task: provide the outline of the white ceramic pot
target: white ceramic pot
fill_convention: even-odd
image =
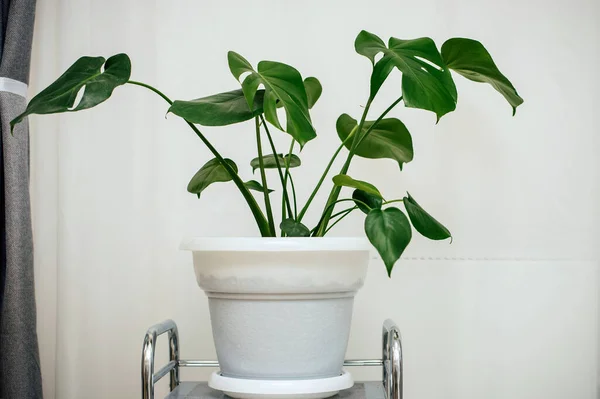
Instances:
[[[192,251],[197,282],[208,296],[213,334],[221,373],[225,377],[259,380],[295,380],[320,379],[340,376],[348,342],[354,295],[363,285],[369,261],[370,245],[366,239],[358,238],[192,238],[182,242],[182,249]]]

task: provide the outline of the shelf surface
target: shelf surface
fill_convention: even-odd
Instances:
[[[212,389],[208,387],[207,382],[182,382],[177,388],[168,395],[165,399],[225,399],[230,397],[221,392]],[[330,399],[385,399],[382,382],[356,382],[352,388],[344,390]]]

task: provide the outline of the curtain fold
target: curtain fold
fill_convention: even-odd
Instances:
[[[36,310],[33,265],[33,247],[29,189],[29,131],[27,123],[19,124],[11,136],[9,121],[23,111],[26,105],[25,93],[19,93],[0,91],[0,125],[2,132],[4,212],[4,244],[5,249],[4,282],[0,312],[0,397],[5,399],[42,398],[42,387],[36,325]],[[30,57],[36,4],[36,0],[12,0],[9,5],[2,3],[2,29],[5,33],[0,64],[0,79],[4,82],[27,84],[29,79]]]

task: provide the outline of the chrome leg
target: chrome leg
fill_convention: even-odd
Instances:
[[[383,323],[382,340],[382,352],[383,370],[382,375],[384,390],[387,399],[402,399],[403,393],[403,375],[402,364],[403,366],[401,339],[400,332],[398,328],[392,320],[388,319]]]
[[[150,327],[145,335],[142,354],[142,371],[141,375],[142,383],[142,399],[154,399],[154,384],[169,372],[170,374],[170,387],[172,391],[179,383],[179,340],[177,326],[172,320],[167,320],[159,324]],[[163,367],[155,374],[154,371],[154,362],[156,343],[157,337],[168,331],[169,347],[169,363]]]

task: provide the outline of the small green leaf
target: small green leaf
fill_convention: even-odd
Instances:
[[[263,108],[266,120],[277,128],[288,133],[302,146],[307,142],[316,137],[316,132],[312,124],[309,112],[309,105],[306,90],[301,75],[295,68],[282,63],[270,61],[262,61],[258,63],[258,67],[255,71],[247,60],[237,53],[230,51],[228,55],[229,68],[238,81],[242,74],[250,72],[241,83],[243,92],[248,105],[254,104],[254,99],[257,93],[258,87],[262,84],[265,89],[264,93]],[[285,110],[287,124],[285,129],[281,126],[277,112],[277,103],[282,105]]]
[[[232,180],[231,176],[223,165],[215,158],[206,163],[202,168],[201,167],[192,178],[188,184],[187,191],[191,193],[196,194],[199,198],[202,191],[207,188],[210,184],[218,182],[226,182]],[[238,170],[236,164],[230,159],[225,159],[225,162],[237,173]]]
[[[264,188],[263,187],[258,181],[254,180],[250,180],[244,183],[245,187],[251,190],[259,191],[260,192],[264,192]],[[272,189],[267,189],[268,193],[274,192],[274,190]]]
[[[192,123],[196,123],[205,126],[224,126],[249,120],[263,113],[263,104],[264,90],[258,90],[253,100],[254,104],[252,112],[247,103],[242,90],[238,89],[233,91],[221,93],[198,99],[187,101],[175,100],[168,111]]]
[[[352,196],[356,205],[360,210],[366,214],[368,214],[371,209],[380,209],[382,206],[382,199],[379,197],[373,195],[361,190],[357,189],[353,192]]]
[[[413,157],[413,151],[412,138],[405,125],[399,120],[395,118],[383,119],[373,128],[369,134],[355,149],[355,154],[362,157],[372,159],[386,158],[397,161],[401,169],[403,164],[412,161]],[[336,125],[336,129],[340,138],[345,144],[346,148],[350,149],[352,145],[352,140],[345,141],[350,134],[355,134],[357,127],[357,121],[346,114],[342,114],[338,119]],[[374,121],[364,121],[361,137],[374,123]]]
[[[340,174],[333,177],[333,182],[336,186],[340,186],[349,187],[361,190],[367,193],[379,198],[383,198],[381,194],[377,188],[371,184],[367,182],[356,180],[349,176],[344,174]]]
[[[428,213],[407,193],[408,196],[403,198],[403,202],[412,223],[412,224],[417,231],[424,236],[432,240],[441,240],[451,238],[451,234],[447,228],[445,227]]]
[[[511,82],[500,72],[489,53],[481,43],[475,40],[462,38],[451,38],[442,45],[441,52],[442,57],[447,66],[451,69],[468,79],[477,82],[489,83],[493,88],[503,95],[512,107],[514,115],[518,106],[524,101],[518,94]]]
[[[292,168],[297,167],[301,165],[301,160],[297,155],[293,154],[289,155],[277,154],[278,159],[280,164],[283,169],[289,164],[288,168]],[[263,155],[263,163],[265,169],[273,169],[277,168],[277,163],[274,155]],[[257,157],[250,162],[253,172],[260,167],[259,158]]]
[[[387,48],[383,40],[376,35],[364,30],[362,30],[358,35],[355,40],[355,49],[357,53],[369,58],[372,64],[375,64],[375,57],[378,53],[383,51],[387,49]]]
[[[308,237],[310,234],[310,230],[306,226],[299,222],[294,221],[291,217],[281,222],[280,227],[281,231],[290,237]]]
[[[397,208],[391,207],[383,210],[379,209],[374,209],[369,212],[365,220],[365,232],[371,244],[375,247],[384,262],[389,276],[390,276],[395,263],[401,256],[405,249],[411,241],[412,233],[409,221],[405,214]]]
[[[91,108],[103,102],[109,98],[116,87],[125,84],[129,79],[131,71],[131,63],[129,57],[125,54],[117,54],[107,59],[100,57],[81,57],[54,82],[49,86],[31,99],[25,111],[10,122],[11,130],[28,115],[35,114],[48,114],[70,112]],[[83,87],[83,94],[79,102],[75,107],[75,103],[78,94]]]
[[[314,77],[309,77],[304,80],[304,86],[306,91],[308,103],[308,108],[311,109],[320,97],[322,93],[322,87],[318,79]]]

